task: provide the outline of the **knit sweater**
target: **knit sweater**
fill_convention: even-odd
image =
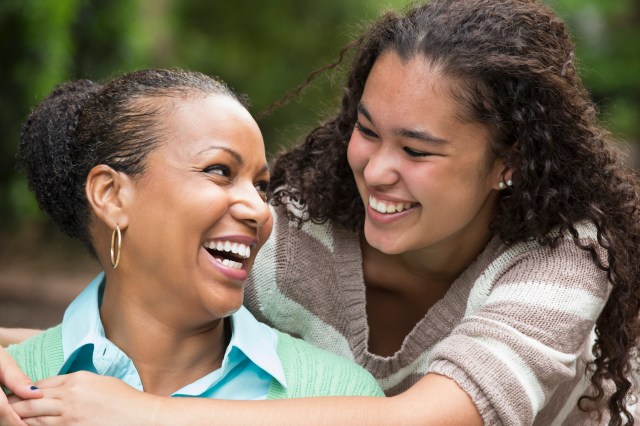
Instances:
[[[278,355],[281,360],[288,386],[284,387],[274,378],[269,389],[267,399],[276,399],[300,397],[357,395],[362,396],[384,396],[379,386],[367,371],[344,358],[319,349],[299,339],[294,338],[286,334],[278,332]],[[22,370],[34,381],[57,375],[63,364],[64,359],[63,355],[61,326],[59,325],[45,331],[22,343],[7,347],[8,351],[17,361]]]
[[[594,324],[604,306],[610,290],[606,274],[596,266],[589,253],[581,249],[569,238],[562,238],[554,249],[532,241],[505,246],[498,238],[492,239],[481,254],[453,283],[445,296],[433,306],[406,337],[400,349],[392,356],[385,357],[369,352],[365,289],[362,268],[362,255],[357,234],[331,223],[317,224],[305,222],[300,229],[296,223],[288,221],[283,206],[274,210],[274,232],[257,257],[247,285],[245,304],[257,319],[327,350],[354,360],[374,375],[387,395],[401,393],[430,371],[451,378],[471,397],[486,424],[524,425],[581,424],[598,424],[576,408],[577,400],[588,387],[589,379],[585,374],[585,365],[591,358]],[[578,226],[580,239],[587,243],[595,241],[595,229],[591,226]]]

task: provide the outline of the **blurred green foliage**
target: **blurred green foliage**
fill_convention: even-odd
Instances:
[[[45,220],[27,191],[23,176],[15,171],[14,160],[21,124],[32,107],[60,82],[76,78],[105,79],[117,73],[148,67],[185,67],[218,76],[251,98],[253,112],[259,112],[299,83],[313,70],[335,60],[340,47],[358,33],[360,25],[378,16],[382,10],[402,8],[410,0],[246,0],[224,1],[183,0],[1,0],[0,6],[0,113],[0,218],[4,228]],[[583,76],[587,85],[600,105],[607,124],[622,139],[634,142],[640,140],[640,25],[640,4],[635,0],[547,0],[573,28]],[[274,153],[281,146],[297,139],[335,106],[340,93],[341,76],[330,72],[314,83],[304,95],[260,122],[269,152]]]
[[[640,5],[637,0],[549,0],[548,4],[554,8],[566,21],[572,30],[576,44],[576,56],[584,83],[591,91],[594,98],[600,106],[603,120],[620,139],[636,143],[640,142]]]

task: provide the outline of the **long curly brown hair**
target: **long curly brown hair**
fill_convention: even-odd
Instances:
[[[609,298],[596,324],[595,360],[590,365],[595,392],[581,397],[581,409],[602,411],[605,404],[611,416],[610,424],[634,423],[626,407],[632,386],[629,377],[638,335],[640,240],[640,216],[638,210],[638,188],[636,175],[624,166],[606,131],[598,124],[597,111],[576,71],[573,43],[563,22],[548,8],[539,2],[522,0],[437,0],[413,8],[403,15],[387,13],[350,47],[354,55],[340,108],[336,115],[312,131],[301,144],[278,157],[273,166],[272,188],[287,188],[272,195],[275,203],[284,203],[292,197],[305,204],[309,220],[320,222],[328,220],[354,230],[360,229],[364,219],[364,210],[347,159],[347,146],[356,120],[357,108],[370,70],[380,53],[391,49],[407,60],[419,54],[459,83],[452,92],[468,119],[485,124],[492,131],[491,156],[504,159],[506,166],[513,169],[513,189],[502,191],[491,230],[507,244],[534,239],[552,247],[564,231],[578,237],[575,223],[586,220],[596,225],[599,243],[608,255],[601,260],[594,247],[580,246],[591,253],[595,263],[607,272],[612,288]],[[605,392],[605,382],[613,383],[613,394]],[[552,233],[554,227],[563,232]]]

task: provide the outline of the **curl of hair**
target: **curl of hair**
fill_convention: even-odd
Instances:
[[[48,213],[63,232],[82,241],[91,254],[95,255],[89,230],[90,212],[85,193],[86,178],[93,167],[102,163],[133,177],[145,171],[147,155],[165,141],[165,118],[175,106],[174,99],[185,100],[212,95],[228,96],[246,106],[246,99],[237,95],[222,82],[200,73],[175,69],[148,69],[125,74],[102,85],[86,80],[64,83],[37,105],[23,124],[18,152],[18,164],[26,172],[29,187],[34,193],[41,209]]]
[[[74,189],[78,177],[74,174],[78,171],[71,160],[74,147],[74,136],[82,109],[89,99],[99,90],[101,86],[88,80],[80,80],[59,85],[33,110],[22,126],[20,142],[18,149],[18,164],[26,174],[30,190],[34,192],[40,208],[48,214],[66,235],[79,238],[79,226],[75,209],[80,204]],[[61,203],[66,198],[69,202]]]
[[[274,188],[286,188],[273,194],[275,204],[284,203],[291,197],[305,204],[310,220],[318,222],[329,220],[355,231],[363,226],[364,210],[347,161],[346,151],[367,77],[378,55],[391,49],[406,61],[418,55],[451,79],[451,94],[461,107],[460,119],[483,123],[491,130],[490,159],[502,158],[513,171],[513,189],[502,191],[491,230],[507,244],[534,239],[545,245],[555,246],[560,234],[551,230],[568,231],[581,248],[590,252],[597,266],[606,271],[612,287],[609,298],[596,324],[597,340],[593,349],[595,359],[590,366],[594,393],[582,397],[579,406],[585,410],[609,411],[611,426],[634,421],[626,407],[632,385],[629,379],[638,338],[638,315],[640,307],[640,229],[638,177],[624,165],[608,134],[598,123],[596,109],[576,72],[573,43],[562,21],[542,3],[531,0],[437,0],[413,8],[403,15],[388,13],[377,22],[356,42],[353,61],[340,108],[336,115],[312,131],[302,143],[276,158],[271,179]],[[598,247],[581,245],[575,225],[581,221],[589,221],[597,227],[599,245],[606,253],[605,259],[598,256]],[[612,394],[604,391],[607,381],[615,386]]]

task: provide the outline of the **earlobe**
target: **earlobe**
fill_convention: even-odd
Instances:
[[[509,188],[513,186],[513,174],[514,172],[513,167],[507,167],[506,161],[503,159],[497,159],[494,164],[493,175],[494,182],[492,185],[494,190],[503,190]]]
[[[85,188],[87,200],[90,208],[98,219],[102,221],[109,229],[115,229],[117,225],[123,230],[128,226],[128,217],[126,213],[126,204],[123,197],[127,190],[130,183],[128,176],[104,164],[100,164],[92,168],[87,177]]]
[[[498,190],[502,190],[507,188],[511,188],[513,185],[513,178],[512,180],[513,173],[513,169],[509,168],[502,171],[501,176],[497,183],[497,188]]]

